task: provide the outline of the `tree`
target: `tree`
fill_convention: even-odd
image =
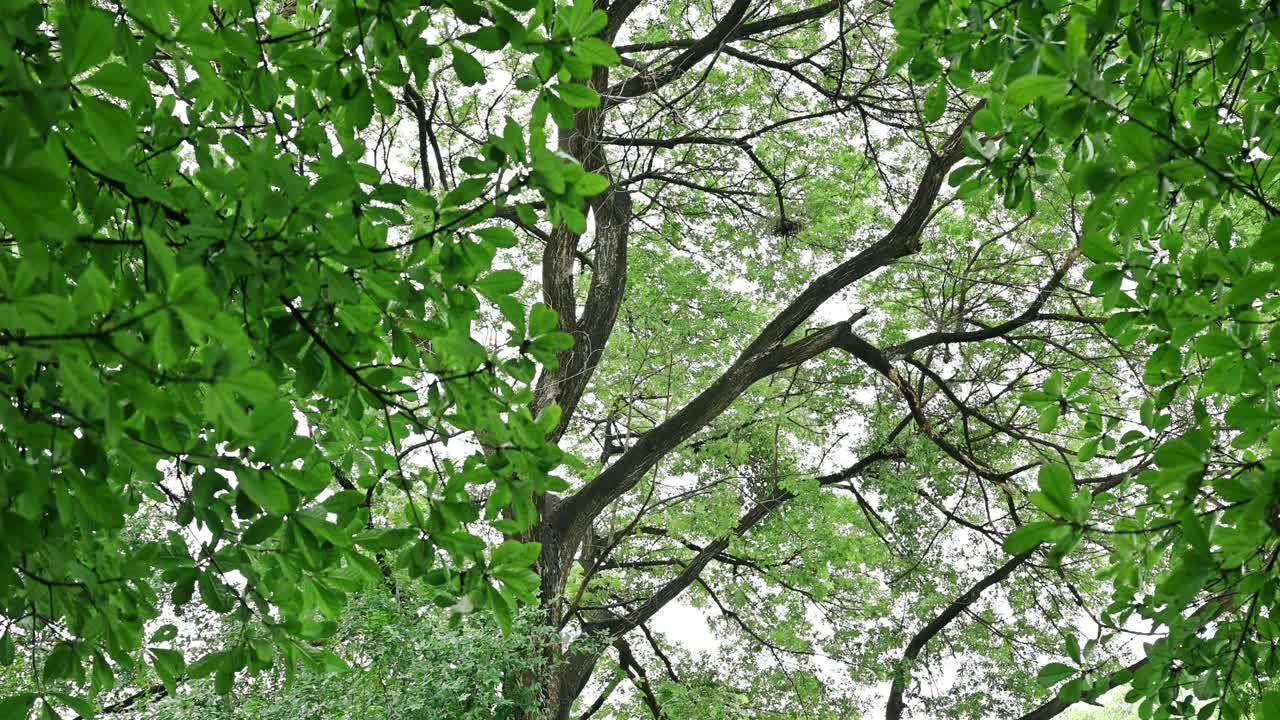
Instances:
[[[394,2],[313,4],[90,2],[7,2],[0,14],[3,38],[0,294],[0,611],[0,661],[11,663],[17,647],[42,654],[25,691],[4,700],[4,717],[22,717],[38,701],[89,716],[92,707],[72,687],[97,693],[143,657],[171,692],[179,678],[215,675],[221,693],[243,669],[254,673],[274,663],[342,666],[342,660],[307,645],[332,633],[345,596],[399,566],[431,587],[435,601],[449,606],[464,596],[508,624],[516,598],[533,599],[532,548],[514,541],[492,548],[476,534],[468,484],[496,482],[488,518],[509,507],[508,532],[531,522],[533,496],[556,486],[561,453],[544,435],[556,422],[553,407],[530,412],[534,375],[572,342],[545,307],[526,308],[511,297],[523,282],[518,272],[493,268],[494,255],[516,238],[491,220],[500,209],[580,227],[582,197],[601,191],[603,181],[545,146],[547,118],[595,99],[577,80],[610,56],[591,38],[605,18],[588,6],[516,0],[487,4]],[[465,86],[487,79],[476,49],[521,57],[522,120],[476,143],[460,167],[467,177],[446,189],[395,175],[376,139],[404,94],[445,72]],[[197,593],[204,607],[235,616],[243,627],[235,641],[191,664],[173,641],[175,626],[149,627],[165,608],[187,606]],[[495,307],[511,340],[500,350],[476,342],[477,323]],[[409,498],[402,515],[374,518],[369,513],[375,497],[396,491]],[[437,450],[448,442],[485,445],[444,459]],[[406,468],[424,455],[435,461],[431,474]]]
[[[1136,616],[1168,631],[1146,654],[1150,661],[1133,679],[1141,717],[1239,717],[1248,712],[1276,671],[1274,635],[1260,610],[1274,606],[1280,544],[1276,361],[1279,353],[1280,207],[1274,156],[1280,149],[1280,128],[1272,121],[1280,107],[1279,15],[1275,3],[1227,2],[1197,4],[1105,1],[1094,4],[1028,3],[988,7],[981,3],[913,2],[896,5],[894,19],[904,46],[897,57],[919,83],[938,79],[991,100],[974,118],[970,147],[980,161],[956,172],[961,194],[998,183],[1008,207],[1034,211],[1041,182],[1061,175],[1090,202],[1083,216],[1081,248],[1093,263],[1087,276],[1109,315],[1106,328],[1118,345],[1144,354],[1143,380],[1155,391],[1141,404],[1141,428],[1117,437],[1093,408],[1077,403],[1062,409],[1084,413],[1092,439],[1079,448],[1080,459],[1119,445],[1121,454],[1154,451],[1155,466],[1134,478],[1144,497],[1097,528],[1087,516],[1043,506],[1050,519],[1034,535],[1070,545],[1082,532],[1118,532],[1110,558],[1114,601],[1106,613],[1119,625]],[[1203,631],[1206,604],[1216,620],[1212,634]],[[1261,704],[1280,708],[1280,696],[1271,694]]]
[[[374,528],[411,526],[421,506],[467,532],[467,560],[445,558],[452,537],[374,558],[368,579],[397,586],[432,566],[442,605],[509,611],[486,578],[533,591],[548,630],[526,638],[539,668],[508,667],[509,697],[539,693],[523,717],[845,717],[849,716],[1049,719],[1125,684],[1142,717],[1246,712],[1274,672],[1274,481],[1268,446],[1272,422],[1274,170],[1264,157],[1231,153],[1256,136],[1263,156],[1278,150],[1266,114],[1275,108],[1274,8],[1096,4],[873,3],[617,2],[556,14],[574,29],[572,51],[596,67],[529,106],[519,53],[485,56],[493,83],[478,86],[475,66],[451,54],[456,74],[419,76],[364,133],[384,158],[401,151],[432,195],[460,193],[470,172],[499,172],[484,144],[542,125],[537,103],[560,124],[556,148],[573,159],[568,182],[530,154],[534,186],[474,216],[507,246],[483,257],[540,281],[524,289],[507,269],[491,273],[492,307],[468,304],[471,367],[513,375],[521,409],[499,416],[536,424],[531,493],[499,472],[509,432],[501,422],[468,424],[472,445],[403,457],[389,478],[422,476],[425,483],[364,496]],[[720,649],[713,658],[692,655],[656,623],[683,602],[709,616]],[[323,450],[399,457],[402,438],[354,430],[319,442]],[[427,358],[402,378],[419,392],[440,374]],[[506,364],[523,348],[528,327],[544,369]],[[401,332],[450,356],[429,329],[414,324]],[[560,484],[543,478],[562,451],[574,458]],[[588,204],[579,214],[556,192],[573,186]],[[332,422],[332,405],[316,404],[308,428]],[[398,257],[414,270],[437,267],[415,250]],[[356,656],[361,647],[333,636],[325,647]],[[1243,121],[1213,124],[1209,105]],[[351,335],[375,343],[391,326]],[[296,23],[317,33],[327,14]],[[438,408],[450,423],[473,416]]]

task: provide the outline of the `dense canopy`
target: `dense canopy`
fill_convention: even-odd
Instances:
[[[8,0],[0,19],[0,719],[111,716],[146,718],[909,718],[1280,718],[1280,167],[1280,7],[1273,2],[1144,0],[782,0],[286,0]]]

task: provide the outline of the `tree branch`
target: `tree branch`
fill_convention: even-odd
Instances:
[[[605,507],[632,487],[658,460],[722,412],[753,383],[774,372],[794,366],[830,348],[838,340],[850,335],[848,322],[825,328],[789,345],[781,345],[823,302],[862,277],[918,250],[920,234],[928,220],[947,171],[963,155],[962,126],[952,133],[939,155],[931,156],[913,199],[895,225],[876,243],[812,282],[803,292],[776,316],[718,379],[681,409],[644,436],[617,460],[580,490],[564,499],[553,510],[552,524],[563,532],[574,526],[581,532]]]

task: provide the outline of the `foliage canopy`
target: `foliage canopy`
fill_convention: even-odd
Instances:
[[[366,0],[302,3],[12,0],[0,7],[0,242],[0,664],[0,718],[125,712],[194,717],[225,696],[263,716],[357,706],[428,717],[460,678],[432,668],[450,654],[478,713],[510,717],[1000,717],[1046,720],[1121,687],[1141,718],[1268,718],[1280,711],[1277,597],[1280,568],[1280,93],[1280,11],[1275,2],[901,0],[897,3],[724,1]],[[661,621],[676,608],[706,618],[715,649],[697,655]],[[291,676],[302,687],[273,707],[260,694]],[[399,676],[416,697],[379,695]]]
[[[491,221],[499,207],[580,228],[582,196],[600,192],[601,180],[546,147],[546,119],[597,99],[579,80],[610,55],[591,40],[604,16],[588,7],[513,0],[504,4],[390,2],[263,8],[252,2],[6,2],[2,10],[0,224],[6,231],[0,261],[0,434],[0,592],[8,657],[18,628],[54,641],[31,692],[6,701],[6,708],[31,706],[37,698],[89,715],[82,700],[53,690],[62,679],[106,691],[117,668],[132,668],[139,647],[165,684],[214,673],[224,692],[241,669],[260,670],[279,656],[287,664],[342,665],[336,656],[312,653],[305,642],[331,635],[345,596],[397,565],[436,589],[435,602],[448,606],[461,596],[508,619],[517,598],[532,601],[538,580],[527,568],[538,548],[512,541],[492,549],[468,527],[480,517],[466,486],[496,482],[484,515],[507,533],[532,522],[534,495],[559,486],[560,451],[543,439],[556,413],[530,413],[534,376],[572,342],[543,305],[528,309],[511,296],[523,284],[519,272],[492,269],[495,253],[517,239]],[[528,65],[516,82],[528,98],[527,123],[510,119],[460,163],[467,178],[448,188],[393,178],[365,133],[395,111],[402,91],[445,72],[465,86],[486,80],[476,49],[517,53]],[[173,625],[146,625],[166,607],[182,608],[198,595],[203,606],[238,617],[246,627],[238,641],[190,666],[172,645]],[[406,473],[406,457],[445,442],[481,439],[489,450],[439,459],[431,476]],[[500,310],[507,348],[487,348],[472,337],[486,307]],[[410,499],[401,514],[374,522],[369,511],[376,496],[399,490]],[[130,520],[161,512],[168,523],[149,533]]]

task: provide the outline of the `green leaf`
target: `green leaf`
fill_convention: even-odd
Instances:
[[[11,630],[7,629],[3,636],[0,636],[0,666],[7,666],[11,665],[15,658],[16,647]]]
[[[78,662],[74,648],[68,643],[64,641],[56,644],[44,661],[42,676],[45,682],[50,682],[71,677],[71,673]]]
[[[1247,430],[1272,427],[1272,414],[1263,406],[1247,398],[1241,398],[1232,404],[1228,409],[1225,415],[1226,421],[1231,427],[1242,430]]]
[[[269,514],[264,515],[253,522],[241,535],[241,542],[248,546],[260,544],[276,533],[283,524],[280,515]]]
[[[342,674],[351,672],[351,668],[349,664],[334,652],[328,650],[319,652],[318,659],[322,668],[325,672]]]
[[[552,332],[541,336],[534,340],[530,346],[532,349],[555,353],[570,349],[574,346],[574,341],[573,336],[568,333],[560,332]]]
[[[1004,550],[1013,555],[1018,555],[1033,549],[1042,543],[1053,539],[1061,528],[1058,523],[1051,521],[1038,521],[1023,525],[1006,537],[1003,543]]]
[[[1070,705],[1078,701],[1083,696],[1085,691],[1089,688],[1089,684],[1086,678],[1079,677],[1070,681],[1059,690],[1059,697],[1063,703]]]
[[[26,720],[37,698],[35,694],[27,692],[7,697],[0,702],[0,720]]]
[[[473,56],[469,53],[456,47],[451,47],[452,59],[452,66],[460,82],[464,85],[477,85],[485,82],[485,71],[483,65]]]
[[[1079,665],[1083,662],[1081,649],[1077,638],[1072,634],[1068,634],[1065,639],[1066,649],[1068,656]]]
[[[209,570],[200,573],[197,584],[201,599],[212,611],[219,613],[225,613],[230,611],[235,605],[234,597],[232,591],[221,579],[216,572]]]
[[[580,195],[586,197],[594,196],[604,192],[609,188],[609,183],[608,179],[600,175],[593,173],[585,173],[583,176],[574,182],[574,190]]]
[[[1210,4],[1198,6],[1191,16],[1192,22],[1198,27],[1206,32],[1213,34],[1221,34],[1230,31],[1245,21],[1246,16],[1239,9],[1238,4],[1235,8],[1218,6]]]
[[[491,556],[491,564],[496,567],[506,566],[516,568],[522,568],[530,566],[537,559],[542,547],[540,543],[524,543],[513,540],[508,540],[495,548]]]
[[[67,185],[56,175],[44,167],[20,167],[0,168],[0,221],[15,233],[29,224],[34,214],[43,209],[46,213],[61,206]],[[38,228],[30,226],[29,231],[33,232]]]
[[[1053,431],[1057,426],[1061,412],[1061,406],[1055,403],[1047,405],[1041,409],[1038,418],[1038,429],[1043,433],[1048,433]]]
[[[1042,667],[1037,676],[1037,681],[1043,687],[1048,688],[1073,676],[1078,672],[1076,669],[1062,663],[1054,662]]]
[[[90,407],[95,408],[100,408],[106,403],[106,389],[104,385],[99,379],[95,370],[75,358],[64,356],[60,362],[59,367],[61,380],[75,393],[76,397]]]
[[[514,232],[507,228],[497,227],[492,227],[488,228],[484,228],[473,231],[473,234],[488,242],[493,243],[496,247],[505,248],[515,247],[518,243],[518,239]]]
[[[1280,260],[1280,217],[1269,219],[1261,230],[1258,239],[1250,248],[1250,253],[1254,259],[1261,261],[1275,261]]]
[[[223,658],[228,653],[220,652],[210,652],[209,654],[187,666],[187,677],[196,680],[206,678],[216,672],[223,663]],[[153,656],[156,651],[152,651]]]
[[[1262,720],[1280,720],[1280,690],[1270,690],[1264,694],[1261,700],[1260,705],[1262,712]]]
[[[512,616],[511,609],[504,595],[496,588],[490,585],[485,587],[487,604],[493,612],[501,630],[505,634],[510,634],[512,627]]]
[[[1194,550],[1205,556],[1209,556],[1211,553],[1209,537],[1202,523],[1192,508],[1186,507],[1177,515],[1181,526],[1183,536]]]
[[[556,329],[559,321],[557,313],[542,303],[538,303],[533,306],[530,313],[529,328],[529,335],[535,337],[543,335]]]
[[[506,46],[508,41],[508,34],[500,28],[492,26],[458,36],[463,41],[482,50],[491,51],[497,51]]]
[[[293,509],[283,482],[278,478],[268,472],[258,471],[245,471],[238,474],[237,479],[239,486],[251,500],[264,510],[275,515],[286,515]]]
[[[920,53],[912,56],[908,69],[909,75],[912,81],[918,84],[925,84],[937,78],[942,72],[943,68],[936,58],[926,53]]]
[[[1059,398],[1063,397],[1062,386],[1064,380],[1063,375],[1060,371],[1053,371],[1046,379],[1044,387],[1044,392],[1051,397],[1055,398]]]
[[[1099,263],[1107,263],[1118,262],[1124,258],[1116,249],[1106,234],[1095,231],[1085,231],[1080,243],[1082,252],[1090,259]]]
[[[501,572],[500,577],[503,587],[510,591],[519,598],[528,603],[536,603],[537,599],[535,593],[539,585],[539,577],[533,570],[525,568],[519,569],[505,569]]]
[[[1216,329],[1213,329],[1196,339],[1193,346],[1197,353],[1205,357],[1217,357],[1230,354],[1238,353],[1240,349],[1239,343],[1232,337]]]
[[[1189,442],[1183,439],[1175,439],[1162,444],[1155,452],[1155,463],[1162,469],[1197,469],[1203,465],[1200,451]]]
[[[1041,491],[1053,504],[1063,517],[1072,517],[1072,497],[1074,490],[1074,482],[1068,467],[1058,463],[1048,463],[1040,466],[1038,474],[1038,485]]]
[[[1115,147],[1128,157],[1141,164],[1145,164],[1153,162],[1155,158],[1155,149],[1153,137],[1149,131],[1135,123],[1130,122],[1117,125],[1111,130]]]
[[[1073,397],[1079,392],[1087,387],[1092,378],[1092,372],[1085,370],[1074,375],[1065,392],[1065,397]]]
[[[89,264],[84,271],[76,281],[76,286],[72,299],[78,313],[82,316],[94,315],[110,309],[114,300],[114,292],[110,282],[96,264]]]
[[[148,96],[150,92],[148,84],[136,70],[132,70],[120,62],[112,62],[103,65],[84,80],[79,82],[79,86],[97,89],[131,103]]]
[[[393,550],[401,548],[409,542],[417,537],[419,533],[416,529],[408,528],[384,528],[365,532],[355,538],[357,544],[370,550]]]
[[[92,720],[96,714],[93,705],[84,699],[64,693],[54,693],[53,695],[59,700],[60,704],[72,710],[77,714],[79,719],[88,720]],[[60,720],[61,716],[54,714]]]
[[[926,96],[922,108],[923,118],[926,123],[933,123],[941,119],[946,110],[948,98],[948,89],[946,83],[939,81]]]
[[[223,667],[218,668],[215,673],[215,677],[214,690],[217,695],[224,696],[228,695],[234,687],[235,671],[227,667],[224,662]]]
[[[475,289],[487,297],[494,298],[503,295],[508,295],[517,291],[523,285],[524,277],[519,271],[512,269],[505,269],[492,272],[474,283]]]
[[[86,128],[90,131],[96,144],[110,157],[117,160],[125,157],[135,140],[135,126],[131,117],[122,109],[108,102],[92,97],[82,98],[81,107],[82,118]]]
[[[1268,295],[1280,287],[1280,275],[1275,272],[1256,271],[1235,279],[1226,297],[1226,303],[1234,305],[1247,305],[1258,299]]]
[[[484,347],[469,336],[460,336],[450,335],[436,339],[433,343],[436,349],[440,352],[455,365],[467,372],[477,368],[488,359],[488,354]]]
[[[545,433],[550,433],[559,423],[562,416],[562,410],[558,404],[552,404],[543,408],[536,419],[535,424]]]
[[[1066,55],[1069,61],[1074,62],[1085,55],[1085,47],[1087,39],[1087,20],[1085,14],[1078,12],[1073,12],[1067,24],[1066,37]]]
[[[79,17],[70,16],[70,26],[63,29],[62,35],[64,42],[69,39],[64,48],[64,58],[70,75],[74,76],[86,69],[103,61],[110,55],[115,43],[115,34],[114,21],[111,15],[96,8],[85,10]]]
[[[556,86],[556,90],[560,98],[568,105],[575,108],[593,108],[599,106],[600,99],[597,93],[587,86],[574,83],[561,83]]]
[[[1055,100],[1064,97],[1070,88],[1070,82],[1063,78],[1054,76],[1038,74],[1020,76],[1006,87],[1005,98],[1009,106],[1016,108],[1020,108],[1035,99],[1042,98],[1049,100]]]
[[[587,37],[575,41],[572,47],[574,54],[591,65],[611,67],[621,64],[621,59],[617,52],[607,43],[599,38]]]

